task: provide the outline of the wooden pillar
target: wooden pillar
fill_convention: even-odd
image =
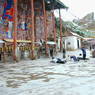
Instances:
[[[54,37],[54,41],[56,44],[56,27],[55,22],[54,9],[55,4],[54,0],[53,1],[51,4],[52,12],[52,16],[53,28]],[[55,45],[55,46],[56,46],[57,45]]]
[[[59,8],[59,14],[60,26],[60,52],[62,49],[62,23],[61,12]]]
[[[31,0],[31,14],[32,22],[32,26],[31,33],[32,31],[31,40],[32,43],[30,44],[32,45],[31,50],[31,59],[34,59],[34,49],[35,43],[34,45],[35,39],[35,37],[34,28],[35,30],[34,25],[35,27],[34,22],[34,0]]]
[[[6,50],[5,52],[6,43],[3,43],[3,62],[6,63]]]
[[[53,10],[52,15],[53,27],[54,39],[55,44],[56,42],[56,30],[55,21],[54,12]]]
[[[48,50],[47,41],[47,35],[48,37],[47,28],[47,20],[46,22],[47,18],[45,6],[45,0],[43,0],[43,7],[44,19],[44,26],[45,38],[45,46],[46,52],[46,56],[48,56],[48,53],[47,48]]]
[[[36,27],[37,29],[36,24],[36,16],[34,16],[34,32],[35,30],[34,35],[35,39],[34,42],[38,41],[37,40],[37,36]]]
[[[13,39],[13,57],[14,61],[17,61],[16,51],[17,45],[17,0],[14,0],[14,26]]]

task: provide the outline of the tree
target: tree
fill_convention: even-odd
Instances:
[[[57,35],[59,38],[60,32],[60,19],[59,18],[55,18],[55,22],[57,31]],[[64,33],[65,32],[64,21],[62,19],[62,32]]]

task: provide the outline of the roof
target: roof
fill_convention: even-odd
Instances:
[[[83,41],[85,44],[95,45],[95,39],[91,38],[89,38]]]
[[[95,36],[95,34],[82,27],[81,27],[76,24],[72,22],[66,22],[64,23],[66,27],[67,28],[71,30],[71,31],[79,34],[84,36],[85,37],[90,37]]]
[[[57,8],[61,8],[65,9],[69,8],[65,5],[59,0],[55,0],[56,3],[57,1],[56,6]]]
[[[68,9],[68,7],[59,0],[45,0],[46,4],[46,10],[50,10],[54,8],[55,9]]]
[[[84,38],[76,33],[72,32],[71,32],[73,36],[75,36],[83,39]]]
[[[82,39],[84,38],[76,33],[69,31],[70,32],[65,32],[63,37],[74,36],[79,38],[83,38]]]

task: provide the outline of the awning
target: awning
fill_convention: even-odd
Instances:
[[[31,43],[31,41],[29,40],[17,40],[18,43]],[[15,41],[12,39],[4,39],[5,42],[10,42],[11,43]]]
[[[50,45],[56,45],[56,43],[52,41],[48,41],[47,44]]]
[[[86,44],[95,45],[95,39],[88,39],[90,40],[85,40],[84,43]]]
[[[32,43],[31,40],[16,40],[18,44],[19,43]],[[5,42],[8,42],[13,43],[15,41],[12,39],[4,39]],[[32,44],[37,44],[41,45],[41,42],[35,42]]]

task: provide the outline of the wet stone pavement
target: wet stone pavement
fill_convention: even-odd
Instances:
[[[0,63],[0,95],[95,95],[95,59],[91,59],[87,61],[72,62],[68,61],[66,64],[62,64],[50,63],[50,59],[46,58],[48,59],[40,59],[33,61],[30,60],[22,61],[18,63],[10,63],[6,64]]]

